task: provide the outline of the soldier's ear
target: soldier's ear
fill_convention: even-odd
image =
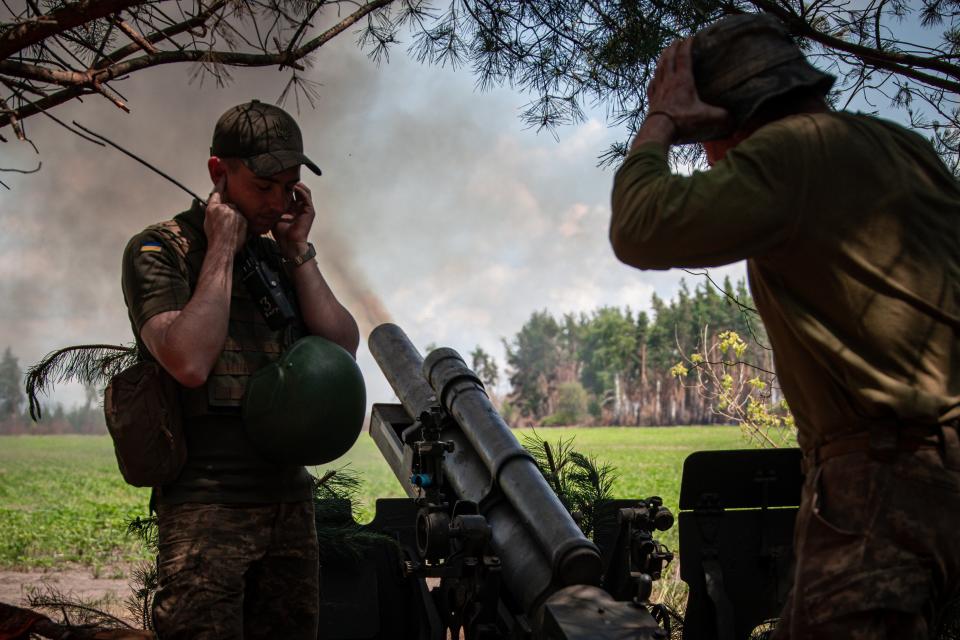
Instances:
[[[227,163],[222,159],[216,156],[211,156],[208,160],[208,170],[211,181],[215,186],[227,173],[228,169]]]

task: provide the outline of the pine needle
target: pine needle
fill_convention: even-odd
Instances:
[[[617,477],[612,467],[573,449],[574,438],[560,438],[553,446],[535,432],[523,436],[523,445],[531,454],[539,469],[566,509],[572,514],[586,537],[592,536],[597,527],[601,504],[611,499],[613,485]]]
[[[156,562],[143,562],[133,570],[130,586],[132,592],[125,602],[126,609],[132,619],[136,620],[144,630],[152,630],[152,612],[154,596],[159,586],[159,578]]]
[[[349,464],[338,469],[326,470],[320,477],[315,478],[314,497],[320,500],[348,500],[352,502],[356,502],[362,488],[362,483],[358,473],[349,468]]]
[[[37,421],[43,416],[38,395],[48,395],[56,384],[75,381],[101,388],[105,387],[112,377],[138,360],[138,352],[134,345],[124,346],[105,344],[68,346],[47,354],[38,362],[30,367],[26,373],[26,391],[29,401],[29,409],[32,420]]]
[[[320,561],[322,565],[340,566],[359,562],[371,549],[384,544],[397,545],[396,541],[391,537],[371,530],[356,522],[356,510],[360,504],[359,499],[362,484],[358,473],[347,468],[349,464],[338,469],[325,471],[320,477],[315,479],[314,490],[314,506]]]
[[[571,503],[581,515],[580,527],[588,537],[598,528],[601,511],[599,507],[604,503],[612,498],[612,488],[617,476],[611,465],[599,463],[596,459],[571,450],[569,454],[571,468],[567,476],[567,483],[569,487]]]
[[[80,626],[101,627],[115,629],[123,628],[130,629],[135,628],[125,621],[98,608],[98,601],[86,601],[64,593],[49,585],[45,585],[40,588],[28,591],[27,602],[31,608],[44,610],[59,613],[62,618],[62,624],[70,626]]]
[[[150,551],[155,552],[158,550],[159,535],[157,518],[154,514],[153,516],[145,517],[138,516],[128,521],[126,533],[139,539],[142,544]]]
[[[317,532],[320,562],[321,566],[340,566],[358,563],[374,548],[385,544],[397,546],[397,542],[391,536],[369,530],[358,524],[330,525],[318,523]]]

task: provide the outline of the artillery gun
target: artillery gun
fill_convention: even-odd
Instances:
[[[440,347],[423,358],[400,328],[388,323],[372,331],[369,348],[401,403],[373,405],[369,433],[409,498],[376,500],[376,517],[368,527],[395,542],[368,554],[354,567],[323,567],[320,637],[332,639],[384,638],[494,640],[562,640],[651,639],[671,637],[670,617],[664,608],[650,601],[651,590],[674,555],[653,537],[674,525],[674,516],[657,495],[640,500],[614,500],[604,505],[593,541],[586,537],[493,406],[479,379],[455,350]],[[756,541],[722,524],[725,499],[753,486],[748,462],[742,457],[727,460],[742,467],[728,488],[715,476],[704,499],[701,483],[693,482],[685,500],[692,509],[680,516],[690,522],[691,557],[700,564],[684,578],[691,586],[692,624],[686,638],[734,638],[772,614],[786,592],[780,586],[761,596],[769,580],[734,555],[720,559],[721,547]],[[782,584],[791,560],[789,537],[794,509],[774,515],[775,527],[733,513],[727,519],[758,531]],[[767,497],[760,511],[792,502],[792,482],[765,471],[770,482],[757,485]],[[727,586],[753,579],[760,604],[744,616],[741,601],[728,597],[721,578],[733,575]],[[694,532],[704,521],[715,524],[712,537]],[[785,468],[800,461],[782,457],[774,466]],[[701,459],[712,474],[713,456]],[[697,509],[701,502],[709,507],[705,517]],[[750,500],[741,499],[735,506],[748,507]]]

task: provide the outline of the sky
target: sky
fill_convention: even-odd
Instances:
[[[360,364],[366,378],[369,402],[391,401],[393,395],[365,346],[368,333],[385,315],[401,326],[421,349],[429,344],[456,348],[465,356],[479,344],[504,367],[503,338],[510,339],[534,311],[585,312],[606,304],[648,311],[652,293],[672,298],[683,277],[692,285],[701,279],[678,271],[638,271],[617,262],[607,240],[612,169],[597,169],[597,157],[626,132],[606,127],[602,111],[590,112],[586,123],[557,130],[558,137],[525,128],[518,116],[528,97],[507,88],[479,93],[469,71],[420,65],[397,47],[388,64],[374,65],[346,34],[322,47],[306,77],[320,83],[317,107],[285,103],[304,131],[305,153],[323,169],[322,178],[303,172],[319,213],[310,237],[317,248],[319,265],[338,297],[357,317],[361,330]],[[171,217],[189,206],[189,195],[114,150],[94,146],[39,115],[27,120],[28,132],[41,154],[14,140],[0,146],[0,166],[32,167],[42,160],[42,169],[33,175],[2,174],[10,189],[0,191],[0,349],[10,346],[24,368],[55,348],[78,343],[130,343],[132,336],[120,288],[120,259],[127,239],[148,225]],[[138,72],[117,86],[133,111],[127,115],[97,96],[56,108],[55,115],[65,121],[75,120],[132,150],[204,195],[211,189],[205,166],[214,121],[230,106],[254,98],[275,103],[287,78],[273,69],[233,70],[233,83],[225,88],[189,81],[190,67],[175,65]],[[81,389],[67,385],[54,398],[69,405],[83,401]],[[713,278],[744,277],[743,263],[711,271]]]

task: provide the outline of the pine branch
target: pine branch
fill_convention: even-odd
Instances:
[[[596,459],[575,451],[570,451],[570,458],[572,467],[568,477],[568,484],[572,487],[571,500],[575,508],[581,515],[580,525],[585,535],[592,536],[598,525],[598,510],[603,503],[612,499],[612,488],[617,476],[613,468],[608,464],[601,464]]]
[[[152,632],[134,629],[128,625],[126,627],[86,625],[72,625],[68,620],[63,623],[57,623],[46,616],[31,610],[0,603],[0,620],[12,620],[16,619],[28,621],[29,626],[28,630],[30,638],[47,638],[59,640],[69,639],[74,640],[155,640],[155,636]],[[62,614],[67,617],[66,609],[60,608]],[[17,638],[27,637],[21,633]]]
[[[134,627],[125,621],[98,608],[95,604],[76,599],[71,596],[60,591],[49,585],[45,585],[45,587],[31,591],[26,599],[30,607],[41,609],[61,612],[64,617],[64,624],[71,626],[91,626],[113,628],[133,629]],[[77,616],[75,620],[71,621],[67,612],[71,612]]]
[[[523,445],[531,454],[539,469],[566,509],[574,516],[585,536],[592,536],[596,528],[598,509],[602,503],[611,499],[613,486],[617,476],[612,466],[600,463],[594,458],[585,455],[573,449],[574,438],[560,439],[552,446],[535,432],[523,436]]]
[[[159,586],[159,577],[156,562],[144,562],[134,569],[131,583],[132,593],[125,602],[127,612],[146,630],[152,630],[152,609],[154,596]]]
[[[836,51],[853,55],[863,61],[866,65],[888,70],[930,86],[956,93],[960,92],[960,83],[917,70],[924,69],[940,73],[951,78],[960,78],[960,66],[943,61],[941,56],[919,56],[890,51],[883,51],[844,40],[819,31],[804,18],[769,0],[749,0],[759,9],[772,13],[782,20],[796,35],[807,38]]]
[[[337,469],[326,470],[319,478],[315,478],[314,491],[314,497],[318,500],[348,500],[352,501],[360,495],[362,484],[358,473],[349,468],[349,464]]]
[[[139,356],[134,345],[123,346],[104,344],[69,346],[49,353],[27,370],[25,389],[28,397],[31,418],[36,422],[43,416],[38,396],[42,394],[47,395],[55,385],[70,381],[75,381],[98,387],[104,387],[114,375],[136,362]]]
[[[110,24],[115,25],[126,35],[142,50],[148,54],[155,54],[159,52],[153,45],[131,26],[126,22],[119,19],[115,19]]]
[[[179,50],[184,49],[172,37],[188,32],[194,29],[205,28],[205,22],[227,5],[227,0],[217,0],[202,11],[193,16],[178,23],[173,24],[163,29],[157,30],[144,38],[151,46],[166,40]],[[141,46],[135,43],[131,43],[112,52],[101,59],[97,64],[93,65],[93,69],[104,69],[124,59],[133,54],[143,50]]]
[[[103,59],[111,61],[108,66],[80,71],[51,69],[39,65],[7,60],[0,56],[0,74],[12,77],[49,83],[65,88],[42,99],[22,105],[12,113],[0,113],[0,128],[7,126],[13,118],[23,119],[77,97],[94,92],[100,93],[102,85],[114,79],[148,68],[169,64],[193,62],[211,66],[221,70],[229,66],[256,67],[281,65],[303,70],[303,66],[298,62],[368,15],[391,4],[395,0],[371,0],[316,37],[293,49],[270,54],[265,48],[262,52],[252,53],[200,48],[158,52],[127,60],[116,60],[112,54]],[[141,50],[134,43],[135,50]],[[151,38],[146,38],[146,42],[151,42]]]
[[[21,21],[9,27],[0,34],[0,60],[26,48],[39,43],[51,36],[139,4],[146,4],[148,0],[79,0],[72,3],[65,3],[59,9]]]
[[[396,545],[396,541],[391,537],[370,529],[356,522],[355,513],[362,484],[357,473],[344,466],[339,469],[329,470],[314,480],[314,504],[319,553],[322,565],[339,565],[357,563],[371,549],[385,544]]]
[[[157,516],[153,515],[148,517],[137,516],[128,522],[126,531],[127,535],[136,537],[150,550],[156,552],[158,548],[159,537],[158,522]]]

